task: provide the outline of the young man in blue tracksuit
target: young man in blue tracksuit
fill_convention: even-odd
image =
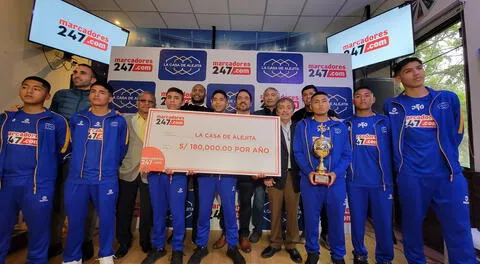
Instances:
[[[165,245],[166,223],[167,211],[169,208],[172,215],[173,234],[172,243],[172,253],[171,264],[179,264],[183,263],[183,251],[184,245],[183,241],[185,233],[185,204],[187,193],[187,177],[185,173],[173,172],[167,168],[164,172],[153,172],[148,175],[149,188],[153,214],[152,249],[147,256],[142,262],[142,264],[152,264],[162,257],[166,255]],[[175,87],[171,87],[167,91],[165,103],[168,109],[173,110],[179,110],[184,103],[184,95],[183,91]]]
[[[328,238],[331,250],[331,259],[334,264],[345,263],[343,259],[345,254],[344,223],[346,192],[345,174],[352,157],[347,128],[342,122],[333,120],[328,117],[328,111],[330,107],[328,96],[325,92],[317,92],[312,96],[311,105],[313,116],[299,121],[296,126],[293,146],[295,158],[300,169],[300,186],[301,194],[304,204],[306,243],[307,259],[305,263],[312,264],[319,261],[319,219],[322,208],[326,206],[328,221]],[[319,159],[313,152],[314,141],[322,135],[330,138],[333,147],[328,155],[324,160],[324,164],[327,169],[327,174],[330,179],[328,185],[317,185],[314,181],[314,173],[319,164]]]
[[[245,260],[239,251],[237,246],[238,242],[238,228],[235,209],[235,199],[237,179],[235,176],[221,175],[198,175],[199,201],[199,215],[196,242],[197,248],[187,263],[194,264],[200,263],[203,258],[208,254],[208,250],[207,246],[210,230],[210,218],[214,196],[217,192],[221,199],[223,218],[224,216],[224,227],[226,235],[226,240],[228,244],[227,256],[232,260],[234,264],[244,264]],[[220,113],[224,113],[228,103],[228,98],[226,94],[223,90],[215,90],[212,95],[211,104],[214,112]]]
[[[0,115],[0,140],[0,206],[1,210],[0,219],[0,263],[4,263],[10,247],[12,230],[17,221],[17,217],[20,209],[28,226],[28,251],[27,262],[42,264],[48,262],[48,249],[50,238],[50,224],[53,205],[54,188],[57,175],[58,164],[62,161],[63,155],[67,150],[69,139],[68,123],[63,117],[44,108],[44,103],[50,96],[50,84],[40,77],[30,76],[23,80],[19,93],[21,99],[23,103],[23,107],[14,112],[7,112]]]
[[[392,132],[392,141],[394,161],[394,171],[398,174],[397,179],[402,222],[402,229],[404,244],[404,253],[409,263],[426,263],[423,248],[422,225],[428,209],[431,206],[439,219],[446,244],[450,263],[475,264],[475,257],[470,227],[468,187],[460,166],[458,148],[463,136],[463,123],[458,96],[451,92],[442,90],[438,91],[424,86],[425,74],[422,61],[417,58],[408,58],[399,62],[394,68],[395,78],[403,84],[405,90],[399,95],[386,101],[384,107],[384,113],[389,116]]]
[[[64,263],[82,263],[82,254],[81,249],[83,241],[85,220],[90,199],[92,200],[98,214],[100,223],[99,244],[100,249],[98,255],[101,264],[113,264],[113,245],[115,233],[115,222],[116,202],[118,195],[118,170],[128,146],[128,131],[125,119],[108,106],[112,101],[113,88],[106,83],[96,82],[91,87],[89,97],[92,106],[73,115],[70,120],[70,125],[72,136],[72,158],[69,173],[65,185],[65,200],[66,214],[68,218],[68,232],[65,250],[63,255]]]
[[[354,116],[349,118],[345,122],[349,129],[351,146],[353,152],[352,163],[347,172],[347,192],[351,218],[351,234],[354,258],[354,264],[368,264],[367,250],[364,244],[365,227],[368,210],[371,213],[375,230],[376,246],[375,257],[377,263],[391,263],[394,256],[392,230],[392,219],[393,197],[390,131],[387,117],[376,113],[371,110],[376,99],[369,87],[361,87],[355,90],[353,98],[356,112]]]

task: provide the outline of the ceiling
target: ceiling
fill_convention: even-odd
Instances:
[[[143,28],[209,29],[213,26],[218,30],[263,31],[292,32],[319,32],[334,33],[358,23],[364,20],[364,6],[371,5],[371,14],[381,12],[404,2],[403,0],[65,0],[94,14],[128,29]]]

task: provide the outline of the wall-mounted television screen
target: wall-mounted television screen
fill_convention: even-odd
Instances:
[[[355,69],[403,56],[409,55],[415,52],[413,33],[412,14],[410,3],[392,9],[357,25],[327,37],[327,47],[329,53],[344,53],[352,55],[352,68]]]
[[[36,0],[34,5],[28,40],[32,42],[60,50],[89,59],[108,64],[110,60],[111,46],[126,46],[128,39],[129,31],[72,5],[63,1],[57,0]]]

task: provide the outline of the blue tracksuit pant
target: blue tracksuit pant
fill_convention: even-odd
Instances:
[[[393,192],[392,187],[387,187],[385,191],[383,187],[360,187],[347,183],[347,190],[351,219],[352,242],[354,249],[353,254],[360,256],[367,256],[368,253],[364,244],[365,227],[368,211],[370,210],[375,231],[376,245],[375,258],[378,263],[387,262],[392,262],[394,255],[392,229]]]
[[[197,238],[195,242],[198,246],[204,247],[207,246],[210,229],[210,219],[213,201],[216,192],[218,193],[221,199],[221,203],[225,226],[226,238],[229,248],[236,246],[238,243],[238,227],[236,218],[235,205],[236,183],[238,179],[234,176],[230,176],[207,175],[198,177],[199,197],[199,218],[197,232]]]
[[[315,186],[310,184],[308,177],[301,177],[300,185],[301,195],[304,202],[303,203],[305,226],[306,251],[310,253],[318,253],[320,249],[319,242],[319,219],[322,208],[326,206],[328,221],[328,238],[331,249],[331,257],[336,260],[343,259],[346,253],[345,244],[344,221],[346,194],[346,186],[345,179],[341,177],[337,177],[336,182],[330,187],[319,185]]]
[[[48,250],[50,239],[50,229],[54,190],[54,183],[49,186],[37,186],[37,190],[35,194],[33,192],[33,183],[30,182],[22,185],[14,185],[3,179],[0,194],[0,263],[4,263],[9,250],[14,226],[17,222],[18,218],[18,213],[21,209],[25,221],[28,227],[28,251],[27,262],[33,264],[38,263],[43,264],[48,262]]]
[[[153,214],[152,244],[154,248],[160,249],[165,247],[166,220],[168,208],[170,210],[172,217],[173,232],[172,245],[172,251],[182,251],[184,246],[183,242],[185,231],[185,203],[188,191],[187,186],[187,176],[183,173],[176,173],[172,176],[160,173],[151,173],[148,177],[149,188]]]
[[[402,221],[402,230],[404,242],[404,252],[408,262],[417,264],[426,263],[423,248],[423,235],[422,230],[423,222],[429,207],[431,206],[440,222],[442,229],[448,252],[449,264],[475,264],[475,256],[471,232],[469,210],[469,199],[467,182],[462,174],[454,175],[452,183],[447,176],[443,178],[435,177],[428,178],[417,177],[410,175],[400,174],[397,179]]]
[[[82,258],[82,243],[83,245],[85,219],[88,212],[89,201],[92,200],[99,219],[99,248],[98,258],[114,255],[113,246],[115,235],[115,226],[116,204],[118,193],[118,181],[108,182],[103,182],[99,184],[77,184],[66,180],[64,193],[65,199],[65,209],[68,220],[68,230],[65,250],[63,254],[64,262],[77,261]]]

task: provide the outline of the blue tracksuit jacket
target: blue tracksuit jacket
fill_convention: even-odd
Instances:
[[[87,113],[91,109],[86,109],[73,115],[70,120],[70,124],[72,137],[72,156],[68,180],[74,183],[82,183],[97,184],[100,182],[110,182],[118,180],[118,169],[128,148],[128,131],[125,119],[112,110],[103,118],[103,136],[101,152],[97,155],[87,155],[86,150],[86,145],[88,138],[88,132],[90,121]],[[93,158],[100,158],[100,164],[98,179],[87,179],[83,177],[85,161],[86,157]]]
[[[452,91],[437,91],[426,87],[432,99],[428,107],[428,113],[435,123],[436,131],[436,136],[433,140],[437,141],[439,150],[446,161],[449,171],[444,174],[450,177],[422,177],[425,175],[412,175],[409,171],[405,172],[403,166],[406,153],[404,153],[408,100],[422,102],[422,98],[409,98],[404,93],[396,97],[387,100],[384,105],[384,112],[389,118],[392,130],[392,140],[394,163],[394,170],[398,173],[397,180],[399,199],[402,211],[401,218],[401,225],[404,241],[404,253],[409,263],[426,263],[423,248],[422,224],[428,208],[432,207],[440,221],[448,252],[449,263],[475,263],[475,257],[470,229],[469,202],[468,184],[462,174],[462,169],[460,165],[458,148],[463,136],[463,120],[461,114],[459,98]],[[432,168],[432,174],[439,173],[437,168]]]

